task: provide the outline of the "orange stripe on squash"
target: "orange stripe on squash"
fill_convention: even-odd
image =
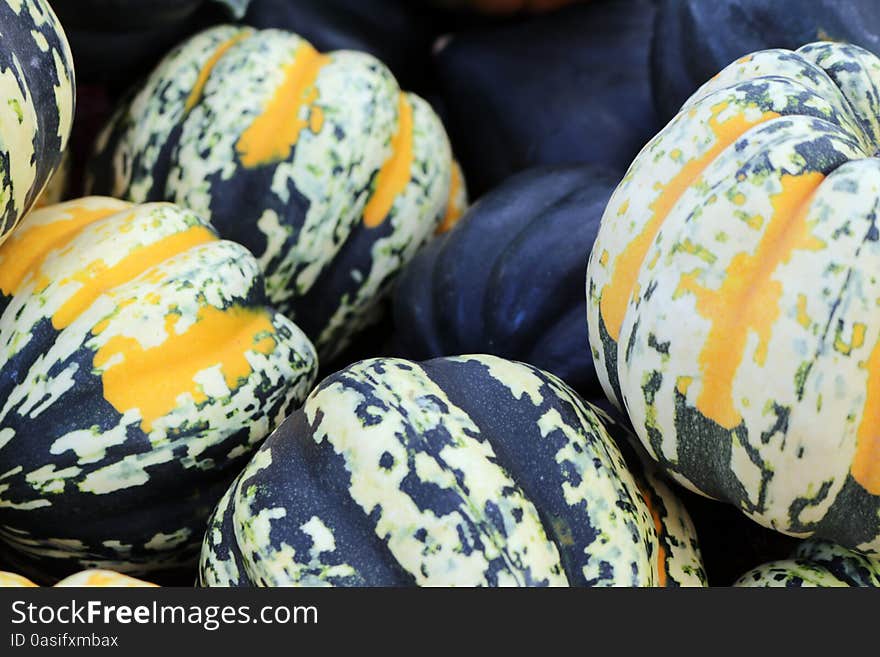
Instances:
[[[223,55],[234,45],[248,36],[246,33],[240,33],[220,44],[211,56],[205,63],[201,69],[194,85],[186,101],[184,108],[184,113],[189,113],[201,98],[206,84],[214,68]]]
[[[781,176],[781,191],[771,197],[773,213],[754,253],[742,252],[734,256],[727,268],[722,286],[718,290],[703,288],[692,274],[682,274],[676,295],[685,292],[695,295],[697,312],[712,324],[699,357],[703,386],[695,404],[701,413],[726,429],[732,429],[743,421],[733,402],[733,380],[744,356],[749,332],[756,332],[758,343],[753,360],[761,366],[765,363],[772,329],[780,313],[779,303],[783,285],[772,276],[779,265],[788,262],[795,250],[817,250],[825,244],[810,234],[807,219],[811,198],[824,178],[821,173],[811,172],[797,176],[786,174]]]
[[[399,120],[398,129],[391,143],[392,153],[377,174],[375,189],[364,211],[364,224],[369,228],[377,227],[383,223],[390,212],[395,200],[405,189],[411,178],[411,170],[414,157],[413,150],[413,117],[412,106],[402,92],[399,97]]]
[[[247,309],[235,305],[225,310],[207,306],[199,310],[196,321],[182,333],[177,333],[176,326],[180,318],[175,314],[167,314],[165,324],[166,340],[155,347],[143,348],[136,338],[120,335],[112,337],[96,352],[93,362],[95,368],[101,371],[105,398],[120,414],[135,408],[140,410],[142,429],[148,433],[155,421],[173,411],[178,405],[179,396],[189,393],[196,403],[204,403],[208,398],[194,378],[200,372],[219,365],[228,389],[233,390],[253,371],[245,356],[247,351],[269,354],[275,347],[274,329],[267,311]]]
[[[463,213],[463,209],[458,202],[463,184],[462,174],[458,165],[453,164],[451,171],[451,175],[450,190],[445,213],[443,220],[437,228],[435,234],[442,234],[449,231],[458,221],[461,217]]]
[[[880,495],[880,340],[878,340],[864,365],[867,371],[867,381],[866,396],[860,422],[857,431],[857,445],[850,472],[854,479],[871,495]]]
[[[133,279],[150,268],[198,245],[217,240],[216,236],[204,226],[194,226],[182,232],[170,235],[159,241],[137,249],[109,269],[102,260],[94,261],[75,274],[72,279],[82,283],[82,287],[61,306],[52,318],[53,325],[58,331],[68,326],[104,292]]]
[[[602,290],[600,300],[600,312],[607,331],[614,341],[618,341],[627,308],[633,293],[640,269],[649,249],[667,216],[687,189],[723,150],[732,144],[749,129],[760,123],[779,116],[776,112],[766,112],[754,120],[749,120],[744,113],[737,114],[723,122],[718,122],[718,116],[728,105],[727,101],[713,106],[709,125],[715,136],[715,142],[703,155],[688,162],[662,190],[650,207],[652,214],[642,230],[615,259],[610,280]]]
[[[297,49],[293,61],[284,67],[283,81],[265,107],[238,139],[236,147],[241,163],[248,168],[276,163],[288,159],[304,128],[309,127],[314,132],[320,130],[324,122],[322,110],[315,105],[319,95],[316,83],[321,69],[330,62],[330,57],[319,53],[311,45],[304,43]]]

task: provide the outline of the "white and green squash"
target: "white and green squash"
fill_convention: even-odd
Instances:
[[[211,221],[223,237],[243,244],[255,254],[265,273],[270,302],[300,325],[314,342],[323,360],[340,352],[353,334],[372,320],[395,275],[442,222],[453,186],[451,149],[444,128],[429,104],[414,94],[403,92],[387,67],[369,54],[352,51],[319,52],[302,37],[286,31],[221,26],[202,32],[180,45],[165,58],[130,102],[120,108],[98,139],[89,175],[89,190],[138,202],[164,200],[187,206]]]
[[[609,398],[627,413],[643,445],[669,475],[692,490],[734,504],[756,522],[792,536],[826,538],[865,553],[880,555],[880,232],[877,227],[880,186],[880,59],[858,46],[819,41],[795,50],[758,51],[733,62],[695,93],[676,116],[640,153],[610,199],[589,262],[587,278],[589,341],[599,377]]]
[[[492,356],[474,355],[418,362],[389,358],[360,361],[326,378],[297,410],[264,443],[221,500],[208,527],[201,555],[200,584],[207,586],[699,586],[706,582],[693,525],[681,504],[653,473],[632,473],[596,412],[556,377],[531,366]]]
[[[298,327],[266,303],[263,280],[256,260],[243,246],[219,239],[211,226],[194,213],[168,203],[133,204],[109,198],[89,197],[31,211],[0,249],[0,539],[7,562],[26,574],[63,576],[84,568],[106,568],[132,573],[186,571],[196,560],[207,516],[258,444],[309,393],[317,372],[314,347]]]
[[[791,558],[760,565],[741,576],[733,585],[737,587],[789,588],[806,587],[880,587],[880,560],[875,559],[847,549],[833,542],[817,539],[807,539],[800,544]]]

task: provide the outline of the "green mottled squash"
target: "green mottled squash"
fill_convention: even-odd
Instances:
[[[223,237],[243,244],[254,253],[265,272],[269,299],[312,338],[323,360],[341,352],[353,334],[372,319],[396,274],[437,227],[446,212],[452,181],[452,155],[444,127],[429,105],[416,95],[402,92],[389,70],[371,55],[347,50],[321,54],[296,33],[223,25],[196,35],[169,54],[127,106],[121,107],[98,140],[91,170],[91,191],[137,201],[171,200],[208,217]]]
[[[852,551],[829,541],[810,539],[799,544],[792,558],[763,564],[741,576],[733,585],[739,587],[880,587],[880,561]]]
[[[297,410],[264,443],[218,505],[204,539],[199,580],[205,586],[619,586],[700,585],[706,582],[693,528],[684,508],[653,472],[632,473],[598,415],[557,377],[530,366],[496,357],[474,355],[417,362],[388,358],[360,361],[326,378]]]
[[[195,559],[209,513],[256,446],[309,391],[317,371],[314,347],[294,324],[267,304],[258,263],[244,247],[218,238],[213,228],[191,211],[166,203],[135,205],[110,198],[90,197],[32,211],[0,249],[0,522],[0,540],[14,569],[42,578],[94,567],[136,572],[185,570]]]
[[[60,162],[71,131],[74,106],[74,75],[70,50],[63,30],[49,5],[43,0],[0,0],[0,245],[21,218],[35,203]]]
[[[867,553],[880,554],[880,282],[880,235],[877,224],[880,184],[880,58],[847,43],[816,42],[796,50],[761,50],[733,62],[693,95],[677,115],[641,152],[609,200],[589,262],[587,280],[589,338],[596,369],[607,395],[627,413],[644,446],[669,474],[692,490],[734,504],[755,521],[793,536],[825,538]]]

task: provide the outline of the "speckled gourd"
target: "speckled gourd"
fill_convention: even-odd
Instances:
[[[258,444],[307,393],[317,373],[314,347],[295,324],[267,305],[258,263],[244,247],[218,238],[213,228],[193,212],[168,203],[135,204],[93,196],[30,212],[0,250],[0,540],[7,550],[7,560],[21,572],[65,575],[82,568],[97,567],[136,573],[184,568],[196,558],[208,514]]]
[[[219,503],[206,534],[201,556],[200,583],[207,586],[439,586],[610,586],[702,585],[706,582],[693,527],[682,505],[652,472],[632,473],[596,413],[558,378],[531,366],[492,356],[461,356],[417,362],[388,358],[361,361],[326,378],[293,415],[267,439]]]
[[[442,221],[452,185],[452,157],[447,137],[439,118],[422,98],[401,91],[390,71],[372,55],[351,51],[318,52],[298,34],[222,25],[194,36],[169,54],[129,103],[121,107],[99,138],[91,171],[90,190],[135,201],[168,200],[187,206],[209,219],[223,236],[249,247],[265,272],[271,302],[300,325],[327,360],[342,350],[353,333],[370,321],[394,276]]]
[[[0,245],[36,200],[59,164],[71,130],[74,107],[74,75],[71,55],[64,31],[46,0],[0,0],[0,135]]]
[[[607,395],[626,411],[645,448],[674,478],[692,490],[733,503],[761,524],[798,537],[821,536],[867,553],[880,554],[880,277],[880,244],[877,223],[880,188],[880,59],[860,48],[840,43],[816,42],[795,50],[756,51],[731,64],[695,93],[676,116],[640,153],[615,191],[604,214],[587,272],[590,343],[596,368]]]
[[[89,569],[75,573],[56,582],[53,586],[61,588],[67,587],[86,588],[96,587],[133,588],[155,587],[155,584],[135,578],[113,571],[98,569]],[[31,588],[40,586],[27,578],[14,573],[0,571],[0,588]]]
[[[733,584],[737,587],[880,587],[880,561],[852,551],[832,542],[816,539],[807,539],[798,546],[792,558],[763,564],[745,574]]]

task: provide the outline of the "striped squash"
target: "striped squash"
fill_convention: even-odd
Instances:
[[[826,538],[868,553],[880,553],[880,304],[880,234],[876,225],[880,196],[880,159],[873,157],[880,146],[880,60],[860,47],[819,41],[796,50],[762,50],[735,61],[696,92],[677,115],[640,153],[615,191],[604,214],[587,272],[589,338],[598,375],[608,396],[625,409],[644,446],[666,471],[691,490],[733,503],[756,522],[794,536]]]
[[[97,141],[90,190],[135,201],[166,200],[182,204],[211,220],[223,237],[243,244],[256,255],[265,272],[270,300],[312,338],[323,360],[344,349],[351,335],[370,321],[395,274],[439,224],[444,215],[451,186],[451,151],[443,126],[429,105],[417,96],[402,92],[386,67],[370,55],[344,50],[322,55],[297,34],[222,25],[193,37],[168,55],[129,104],[120,109]]]
[[[218,239],[212,227],[192,212],[166,203],[137,205],[93,196],[33,211],[0,249],[0,460],[0,541],[11,550],[8,559],[19,571],[66,574],[87,566],[139,572],[183,568],[196,559],[207,516],[255,447],[308,392],[315,378],[316,358],[312,344],[292,322],[267,305],[258,263],[243,246]]]
[[[0,245],[5,240],[21,218],[37,200],[59,163],[71,131],[74,106],[74,77],[71,54],[65,35],[49,4],[44,0],[0,0],[0,121]]]
[[[76,573],[62,579],[52,586],[57,587],[75,587],[80,588],[89,587],[139,588],[156,586],[155,584],[131,577],[114,571],[99,569],[88,569]],[[22,576],[13,573],[0,571],[0,588],[19,587],[38,587],[36,583]]]
[[[832,542],[816,539],[808,539],[800,544],[794,553],[793,558],[764,564],[746,573],[733,584],[737,587],[880,587],[880,561],[849,550]]]
[[[266,441],[221,500],[209,525],[201,555],[200,584],[208,586],[374,586],[701,585],[705,579],[690,519],[669,491],[652,476],[641,480],[644,494],[596,413],[559,379],[530,366],[492,356],[464,356],[417,362],[387,358],[361,361],[325,379],[298,410]]]

